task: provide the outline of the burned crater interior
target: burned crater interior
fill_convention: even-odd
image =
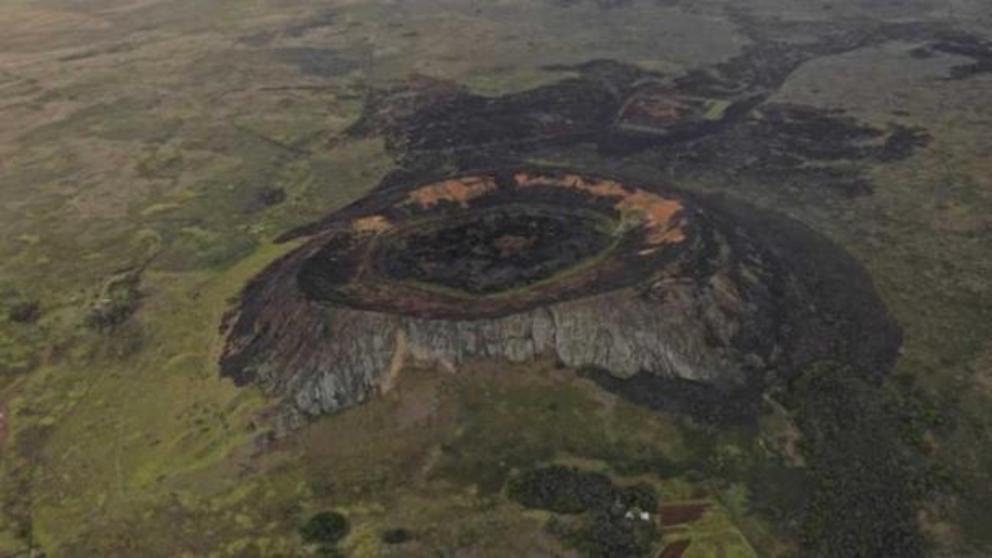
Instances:
[[[547,175],[520,171],[461,176],[419,186],[384,197],[385,202],[344,223],[324,223],[332,233],[327,244],[301,264],[298,282],[303,293],[313,300],[424,318],[492,318],[640,283],[677,257],[691,230],[690,213],[678,196],[652,193],[611,180],[581,177],[573,174]]]
[[[473,213],[447,222],[427,223],[393,234],[383,235],[374,259],[385,276],[398,281],[407,281],[455,289],[473,295],[488,295],[526,286],[577,265],[609,247],[614,224],[605,219],[548,208],[520,206],[507,206]]]

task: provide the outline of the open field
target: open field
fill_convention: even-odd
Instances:
[[[583,63],[606,60],[623,67],[672,76],[734,59],[767,35],[795,45],[844,34],[850,21],[945,25],[992,41],[992,8],[984,0],[859,1],[728,0],[366,1],[11,0],[0,7],[0,557],[47,556],[392,556],[575,556],[577,545],[551,527],[575,520],[518,504],[506,496],[508,480],[529,469],[555,463],[603,473],[619,485],[648,483],[659,497],[657,555],[669,558],[836,555],[818,542],[844,523],[818,522],[818,511],[872,506],[829,489],[852,479],[896,488],[894,498],[926,555],[969,558],[992,555],[992,129],[992,60],[935,48],[926,31],[810,57],[768,90],[767,104],[748,112],[749,134],[681,147],[608,152],[592,141],[515,146],[513,156],[546,167],[613,170],[648,182],[662,180],[691,192],[739,200],[792,217],[841,246],[866,268],[904,336],[896,365],[879,386],[823,368],[788,390],[766,394],[757,421],[720,427],[674,413],[653,411],[602,390],[582,373],[545,362],[523,365],[478,362],[457,373],[427,367],[403,369],[380,398],[288,433],[273,425],[274,404],[253,386],[239,388],[219,374],[220,324],[248,280],[300,243],[274,240],[360,198],[398,171],[414,173],[412,160],[453,171],[465,160],[401,114],[370,111],[400,107],[410,91],[474,102],[479,96],[510,106],[534,90],[571,93],[567,79],[601,79]],[[827,111],[825,129],[852,134],[836,144],[841,155],[788,151],[806,145],[801,122],[769,153],[723,151],[780,133],[793,105]],[[332,549],[306,543],[298,532],[310,515],[334,509],[348,516],[351,531]],[[887,157],[883,144],[901,129],[918,131],[904,157]],[[389,544],[382,534],[391,528],[410,531],[408,542]],[[828,419],[860,416],[842,436]]]

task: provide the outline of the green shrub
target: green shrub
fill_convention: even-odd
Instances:
[[[592,558],[613,558],[617,557],[632,558],[646,556],[652,551],[654,544],[660,536],[654,522],[635,519],[628,519],[620,515],[601,512],[597,512],[584,519],[579,527],[566,536],[566,541],[582,555]]]
[[[654,514],[658,508],[658,499],[656,491],[654,487],[645,483],[639,483],[632,486],[617,489],[617,498],[622,503],[622,507],[626,509],[636,508]]]
[[[381,539],[385,544],[402,544],[412,539],[413,537],[412,533],[406,529],[400,528],[394,528],[392,529],[388,529],[382,532]]]
[[[140,283],[140,271],[128,271],[110,278],[104,286],[98,299],[92,304],[86,317],[86,322],[89,327],[101,331],[109,330],[123,323],[137,310],[140,303],[141,293],[139,289]]]
[[[524,472],[511,480],[508,489],[508,497],[527,507],[542,509],[562,514],[583,514],[573,521],[565,522],[555,518],[550,519],[546,528],[574,548],[583,556],[632,558],[649,555],[659,537],[654,521],[642,519],[638,511],[654,513],[658,506],[658,497],[653,486],[642,483],[627,487],[618,487],[604,474],[558,465],[554,465]]]
[[[18,300],[10,305],[8,312],[8,316],[10,320],[16,323],[34,323],[41,315],[39,302],[35,300]]]
[[[301,529],[301,535],[307,542],[316,543],[335,543],[345,537],[349,531],[350,527],[347,518],[338,512],[330,511],[318,513],[311,517]]]
[[[543,509],[565,514],[576,514],[592,509],[607,509],[614,501],[614,486],[607,476],[600,473],[582,471],[576,468],[554,465],[525,472],[510,481],[508,493],[510,498],[527,507]]]
[[[789,393],[803,437],[802,448],[808,463],[810,490],[801,525],[801,539],[805,556],[817,557],[850,556],[898,556],[908,558],[926,556],[925,543],[919,531],[916,517],[917,503],[925,498],[929,489],[925,481],[928,471],[926,459],[900,436],[900,415],[887,400],[881,386],[844,367],[819,366],[809,369]]]

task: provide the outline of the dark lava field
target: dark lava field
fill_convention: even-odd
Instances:
[[[978,558],[992,555],[992,70],[992,6],[984,0],[406,0],[220,0],[24,0],[0,8],[0,557],[145,557]]]

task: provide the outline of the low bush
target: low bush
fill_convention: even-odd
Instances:
[[[307,542],[314,543],[335,543],[345,537],[349,531],[350,527],[349,523],[346,517],[338,512],[330,511],[318,513],[311,517],[300,530],[302,536]]]

